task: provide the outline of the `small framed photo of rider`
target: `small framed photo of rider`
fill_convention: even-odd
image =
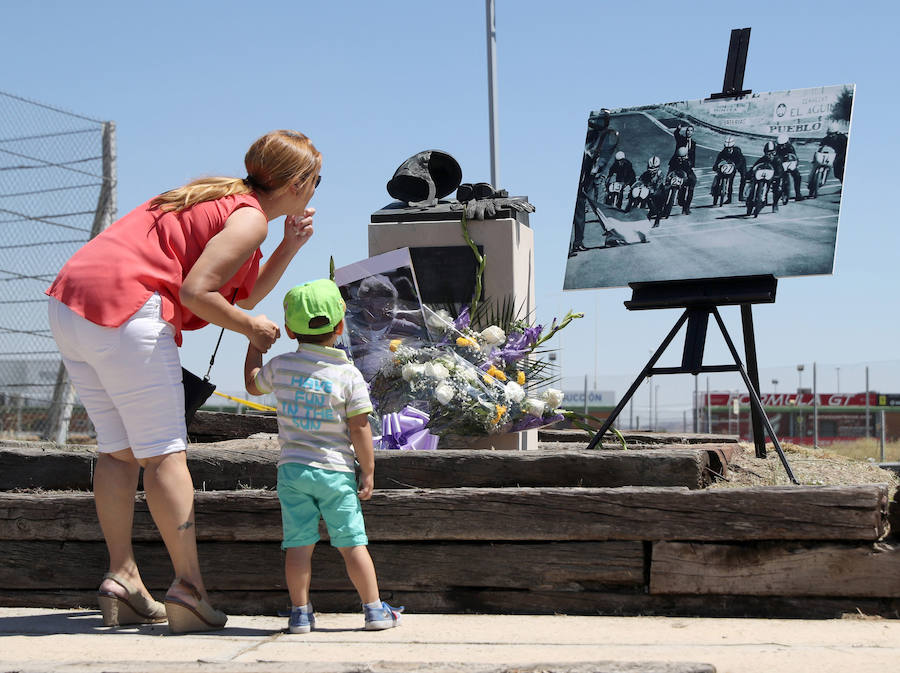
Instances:
[[[345,326],[342,342],[349,352],[351,359],[369,382],[391,356],[390,346],[392,339],[428,341],[424,311],[408,247],[379,255],[336,269],[334,279],[346,303]]]
[[[855,88],[854,84],[750,94],[737,98],[694,100],[590,112],[575,202],[564,289],[620,287],[629,283],[770,274],[777,277],[832,274]]]

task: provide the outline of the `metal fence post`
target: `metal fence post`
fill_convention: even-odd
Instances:
[[[92,239],[104,230],[115,220],[117,212],[116,181],[116,143],[114,122],[104,122],[102,126],[102,181],[90,235]],[[59,444],[66,444],[68,436],[68,431],[76,396],[64,365],[60,362],[43,438]]]

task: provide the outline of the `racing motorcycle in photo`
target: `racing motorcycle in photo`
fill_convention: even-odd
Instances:
[[[734,162],[722,159],[715,167],[715,174],[712,185],[711,190],[713,198],[713,206],[724,206],[726,201],[730,201],[730,195],[732,191],[736,168]]]
[[[628,203],[624,212],[628,212],[634,208],[644,208],[648,207],[648,200],[651,194],[651,188],[639,181],[631,185],[628,191]]]
[[[772,161],[759,161],[752,169],[749,191],[746,201],[746,215],[756,218],[762,210],[768,203],[770,191],[772,193],[775,186],[776,169]],[[772,203],[773,212],[777,212],[777,201],[773,192]]]
[[[796,155],[791,152],[780,158],[783,170],[781,188],[781,199],[783,204],[787,205],[791,192],[791,187],[792,177],[799,169],[799,161]],[[795,198],[801,196],[798,194],[794,194]],[[796,183],[794,184],[799,184],[799,177]]]
[[[813,160],[813,169],[810,177],[809,188],[809,194],[810,198],[816,198],[820,189],[825,185],[838,153],[832,147],[823,145],[814,153]]]
[[[615,180],[611,177],[606,180],[606,188],[605,205],[612,206],[621,210],[625,194],[629,191],[629,185],[623,182]]]
[[[654,227],[659,226],[660,219],[668,219],[675,204],[676,200],[680,203],[684,201],[688,185],[687,183],[688,173],[682,170],[676,169],[668,172],[663,184],[663,201],[661,207],[657,210]]]

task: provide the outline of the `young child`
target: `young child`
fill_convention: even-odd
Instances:
[[[292,604],[289,626],[290,633],[308,633],[316,624],[309,598],[312,553],[319,536],[319,519],[324,517],[332,544],[342,554],[349,576],[363,603],[366,630],[380,630],[397,626],[403,608],[394,608],[380,600],[374,566],[369,553],[360,500],[370,499],[374,486],[374,456],[372,436],[367,416],[372,408],[364,378],[342,350],[333,347],[344,326],[345,305],[336,284],[324,278],[291,288],[284,300],[286,333],[300,343],[297,351],[277,356],[262,367],[262,353],[250,344],[245,363],[245,387],[252,396],[274,391],[277,400],[280,452],[277,480],[277,489],[282,511],[286,577]],[[358,491],[354,471],[354,451],[361,469]]]

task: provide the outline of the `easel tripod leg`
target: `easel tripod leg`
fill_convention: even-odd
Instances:
[[[760,388],[751,305],[747,304],[741,304],[741,311],[747,372],[755,392],[759,394]],[[754,407],[751,413],[751,419],[756,458],[766,458],[765,438],[762,431],[762,419]]]
[[[740,358],[717,309],[713,308],[713,312],[722,334],[748,390],[752,406],[760,416],[770,437],[789,478],[792,483],[799,485],[799,482],[794,475],[771,424],[764,411],[760,400],[741,362]]]
[[[588,445],[587,449],[593,449],[608,430],[646,377],[650,377],[652,369],[667,348],[689,316],[690,311],[686,309],[657,350],[634,381],[621,401],[603,423]]]

